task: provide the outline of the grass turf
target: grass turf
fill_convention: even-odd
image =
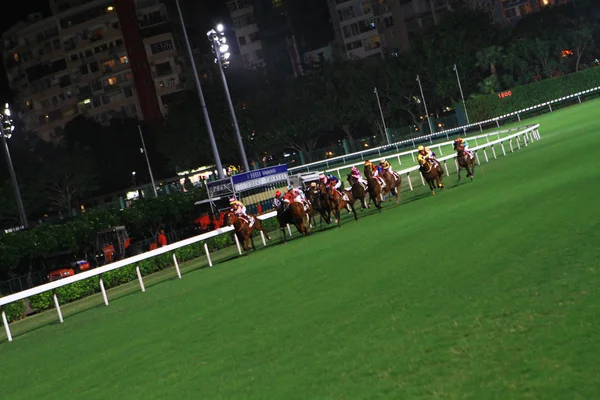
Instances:
[[[209,269],[187,272],[181,281],[172,279],[141,293],[124,294],[110,304],[70,315],[63,324],[43,325],[1,345],[3,371],[0,389],[3,399],[59,398],[256,399],[424,398],[467,399],[550,398],[589,399],[600,393],[598,327],[600,311],[599,272],[600,228],[597,203],[600,187],[596,181],[600,165],[599,122],[591,117],[600,104],[593,101],[534,119],[541,124],[542,141],[478,168],[475,181],[455,186],[456,174],[448,179],[448,189],[433,196],[420,184],[414,193],[405,193],[400,207],[386,205],[383,212],[353,221],[345,219],[344,226],[262,250]]]

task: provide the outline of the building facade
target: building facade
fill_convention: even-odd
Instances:
[[[489,9],[494,20],[506,24],[515,24],[523,17],[529,14],[540,11],[543,8],[547,6],[563,4],[567,3],[571,0],[479,0],[483,1],[485,6]]]
[[[130,117],[156,122],[160,120],[174,94],[184,88],[180,78],[181,66],[165,7],[157,0],[53,0],[50,5],[53,15],[44,19],[40,14],[30,16],[27,21],[16,24],[3,34],[3,59],[8,80],[21,110],[20,119],[26,131],[33,131],[45,140],[54,140],[60,137],[66,123],[80,114],[106,124],[111,118]]]
[[[228,0],[227,5],[235,34],[238,47],[244,67],[249,68],[261,67],[265,65],[263,46],[260,38],[260,34],[254,11],[253,0]]]

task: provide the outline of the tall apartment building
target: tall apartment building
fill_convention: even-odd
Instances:
[[[499,22],[509,24],[515,24],[523,17],[529,14],[540,11],[543,7],[568,3],[570,0],[475,0],[480,5],[488,9],[493,19]]]
[[[252,0],[228,0],[227,3],[240,54],[245,67],[250,68],[265,66],[263,47],[260,38],[259,30],[254,12],[254,8]]]
[[[56,0],[51,0],[52,17],[44,18],[39,14],[31,15],[27,21],[18,23],[3,34],[3,59],[8,80],[21,110],[20,120],[26,130],[35,132],[46,141],[60,137],[66,123],[78,115],[84,115],[104,124],[114,117],[135,117],[152,122],[160,121],[175,93],[184,89],[181,80],[181,64],[178,60],[172,31],[164,5],[156,0]]]

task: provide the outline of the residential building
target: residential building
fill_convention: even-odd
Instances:
[[[263,47],[260,38],[260,34],[254,11],[253,0],[228,0],[227,3],[240,54],[243,61],[244,67],[251,68],[261,67],[265,65]]]
[[[525,15],[540,11],[543,7],[567,3],[572,0],[476,0],[476,2],[482,3],[487,8],[495,21],[508,24],[515,24]]]
[[[53,140],[60,137],[66,123],[78,115],[84,115],[104,124],[115,117],[135,117],[151,122],[159,122],[175,92],[184,89],[180,79],[181,67],[165,8],[158,0],[50,0],[53,15],[44,19],[40,14],[31,15],[27,20],[16,24],[3,34],[3,58],[9,84],[21,109],[20,120],[26,130],[35,132],[45,140]]]

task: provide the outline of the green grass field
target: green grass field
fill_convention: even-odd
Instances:
[[[433,196],[419,183],[414,192],[404,192],[400,207],[386,203],[381,214],[363,212],[356,223],[345,216],[343,226],[265,248],[205,270],[189,267],[182,280],[172,279],[174,271],[163,272],[162,281],[139,293],[136,282],[108,292],[112,303],[105,308],[98,295],[67,307],[65,324],[57,324],[54,310],[11,325],[18,334],[12,343],[1,343],[0,397],[4,400],[31,399],[453,399],[595,399],[600,392],[599,335],[600,297],[600,221],[599,216],[600,122],[594,117],[600,101],[592,101],[528,121],[541,123],[542,141],[477,168],[475,180],[456,186],[456,174],[447,179],[447,189]]]

